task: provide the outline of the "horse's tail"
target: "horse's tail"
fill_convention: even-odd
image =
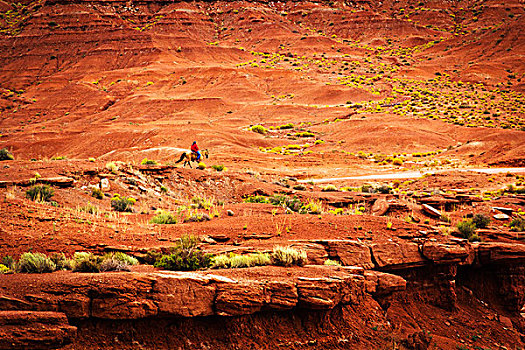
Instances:
[[[182,153],[179,160],[174,163],[179,163],[179,162],[183,161],[186,155],[186,153]]]

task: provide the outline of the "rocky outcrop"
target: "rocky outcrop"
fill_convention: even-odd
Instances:
[[[500,242],[489,242],[485,243],[480,243],[477,247],[477,260],[480,264],[484,264],[502,263],[514,260],[525,260],[525,244],[506,243]]]
[[[372,255],[378,268],[403,268],[421,266],[425,265],[426,261],[419,251],[419,244],[410,242],[411,243],[400,242],[402,243],[391,241],[389,242],[372,244],[371,249]]]
[[[0,349],[54,349],[59,348],[71,342],[76,335],[77,328],[73,326],[69,325],[67,317],[64,313],[50,312],[20,311],[0,311]]]
[[[68,318],[77,319],[95,318],[112,320],[121,319],[141,319],[153,316],[172,317],[236,316],[254,314],[264,309],[277,310],[291,309],[296,307],[319,310],[331,309],[340,304],[358,304],[368,290],[388,292],[402,289],[403,284],[399,277],[383,273],[365,283],[364,270],[359,268],[329,267],[318,267],[312,266],[302,268],[289,277],[283,279],[280,275],[288,269],[271,267],[259,271],[264,274],[268,269],[271,273],[261,281],[257,279],[234,279],[216,274],[198,273],[168,272],[114,274],[110,273],[96,275],[65,273],[54,274],[52,280],[46,281],[31,289],[31,293],[25,293],[10,286],[10,280],[15,277],[31,279],[30,275],[8,275],[0,281],[0,310],[43,310],[64,313]],[[389,287],[395,279],[396,288]],[[325,277],[317,277],[321,271]]]

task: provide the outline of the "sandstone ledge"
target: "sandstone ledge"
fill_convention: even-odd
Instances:
[[[359,304],[367,291],[391,292],[404,289],[402,278],[384,273],[376,274],[373,279],[365,278],[363,268],[308,266],[301,268],[287,268],[267,267],[243,269],[243,273],[248,273],[248,277],[237,278],[226,276],[236,272],[226,271],[190,273],[165,271],[142,273],[113,273],[87,274],[64,272],[39,275],[38,283],[34,282],[35,275],[24,274],[6,275],[0,281],[0,311],[37,311],[60,312],[69,318],[78,319],[96,318],[101,319],[139,319],[153,316],[172,317],[232,316],[253,314],[262,310],[282,310],[301,308],[321,310],[331,309],[340,304]]]

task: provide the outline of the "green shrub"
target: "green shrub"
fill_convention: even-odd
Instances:
[[[295,196],[292,198],[282,195],[275,195],[273,196],[268,198],[268,202],[276,206],[282,206],[283,208],[287,208],[295,212],[299,212],[303,206],[303,204],[300,199]]]
[[[108,253],[103,256],[101,262],[99,266],[101,272],[116,271],[130,271],[130,267],[139,264],[137,259],[126,254],[121,252],[111,252],[113,253]]]
[[[49,201],[49,200],[54,194],[54,190],[48,185],[35,185],[26,191],[26,197],[34,201],[40,202]]]
[[[392,160],[392,164],[398,166],[404,165],[403,164],[403,160],[399,158],[395,158]]]
[[[510,222],[509,226],[511,231],[516,232],[524,232],[525,230],[525,219],[520,217],[516,218],[515,218]]]
[[[255,125],[250,128],[250,129],[253,133],[254,132],[261,134],[265,134],[267,133],[267,129],[264,126],[260,125]]]
[[[253,253],[244,255],[234,254],[225,254],[214,256],[212,259],[212,268],[243,268],[257,266],[263,266],[271,264],[271,259],[269,253],[262,253]]]
[[[45,255],[41,253],[28,253],[30,252],[22,254],[18,263],[18,270],[23,273],[46,273],[56,271],[56,266],[54,262],[49,258]]]
[[[377,188],[377,192],[384,194],[388,194],[392,193],[392,188],[389,186],[385,184],[384,184]]]
[[[91,196],[95,198],[100,200],[104,198],[104,194],[102,190],[98,188],[92,188]]]
[[[99,213],[99,209],[98,206],[93,205],[90,203],[86,204],[88,205],[78,207],[78,211],[96,215],[97,214]]]
[[[141,161],[141,165],[158,165],[158,162],[157,161],[145,158]]]
[[[489,216],[482,214],[477,214],[473,216],[472,222],[475,224],[476,228],[485,228],[490,224],[491,220]]]
[[[145,257],[144,258],[145,263],[150,265],[154,265],[162,256],[162,254],[159,250],[155,249],[151,249],[149,250],[148,250]]]
[[[199,162],[197,166],[197,168],[201,170],[205,170],[206,168],[206,164],[203,162]]]
[[[196,196],[192,198],[191,201],[192,202],[191,207],[197,209],[206,209],[206,210],[210,209],[213,204],[213,202],[212,201],[202,197]]]
[[[242,201],[249,203],[268,203],[268,197],[257,195],[253,196],[249,196],[243,199],[245,200]]]
[[[119,195],[115,195],[111,200],[111,206],[115,211],[124,212],[132,212],[132,209],[133,205],[136,201],[135,199],[128,197],[120,197]]]
[[[134,257],[129,255],[122,252],[112,252],[105,254],[103,257],[104,260],[108,259],[112,259],[120,261],[128,265],[133,266],[138,265],[139,261]]]
[[[301,214],[321,214],[323,211],[323,205],[321,201],[319,200],[309,200],[309,202],[300,208],[299,213]]]
[[[111,173],[116,174],[118,170],[118,166],[113,162],[109,162],[107,163],[106,164],[106,169],[110,171]]]
[[[298,132],[293,135],[296,137],[315,137],[315,134],[310,132]]]
[[[3,257],[0,263],[4,265],[10,269],[11,270],[15,270],[16,266],[16,263],[12,256],[7,256]]]
[[[14,160],[14,155],[5,148],[1,148],[3,149],[0,149],[0,161],[9,160]]]
[[[328,185],[327,185],[322,188],[321,191],[325,192],[338,191],[337,187],[334,185],[330,185],[332,184]]]
[[[458,223],[457,226],[458,231],[461,233],[464,238],[468,239],[474,234],[476,227],[472,220],[465,220]]]
[[[67,259],[64,253],[60,253],[56,252],[52,253],[49,257],[53,262],[56,266],[56,270],[71,270],[73,267],[73,261],[69,259]]]
[[[341,266],[341,263],[337,261],[329,259],[327,259],[324,263],[324,265],[331,266]]]
[[[100,272],[100,265],[102,261],[101,257],[93,255],[92,253],[86,252],[76,252],[73,257],[74,262],[73,265],[73,272]]]
[[[294,265],[300,266],[304,266],[308,261],[306,252],[303,250],[299,250],[289,246],[287,247],[280,246],[276,246],[271,254],[271,259],[273,264],[275,265],[288,267]]]
[[[119,271],[131,271],[130,266],[127,264],[123,262],[113,258],[107,258],[109,259],[105,259],[100,263],[99,268],[100,268],[100,272]]]
[[[280,130],[288,129],[292,129],[294,128],[294,124],[292,123],[287,123],[289,124],[285,124],[277,127],[277,129],[282,129]]]
[[[192,271],[210,267],[211,265],[211,254],[206,254],[198,247],[199,239],[194,236],[182,236],[176,246],[171,250],[171,254],[163,256],[155,262],[155,267],[171,270],[180,271]]]
[[[156,214],[150,221],[150,223],[159,224],[175,224],[177,223],[177,219],[169,212],[162,210],[158,209],[160,210],[157,210]]]
[[[224,165],[213,165],[210,167],[219,172],[222,172],[224,169],[225,168]]]

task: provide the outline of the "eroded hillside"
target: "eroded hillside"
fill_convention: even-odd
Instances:
[[[524,349],[525,328],[525,244],[525,176],[525,122],[524,1],[250,1],[10,1],[0,2],[0,348],[17,349],[283,349]],[[168,264],[158,264],[186,239],[196,239],[191,249],[212,255],[196,272],[167,271]],[[210,153],[195,170],[175,162],[194,140]],[[35,252],[53,259],[38,276],[22,262]],[[278,259],[279,246],[301,255],[300,263],[286,264]]]

